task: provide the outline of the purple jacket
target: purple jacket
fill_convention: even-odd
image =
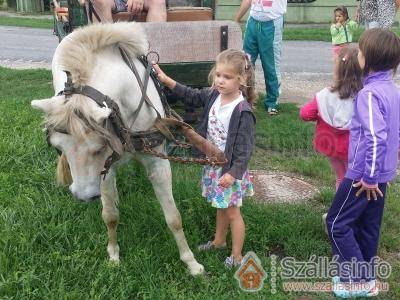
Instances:
[[[348,169],[345,177],[355,180],[363,180],[366,184],[371,185],[378,183],[385,183],[394,179],[396,174],[398,156],[400,127],[400,91],[392,81],[393,71],[380,71],[368,75],[364,80],[364,87],[358,94],[355,101],[354,113],[351,124],[348,162]]]

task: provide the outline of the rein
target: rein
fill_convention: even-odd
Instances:
[[[67,79],[64,90],[57,95],[65,95],[66,99],[75,94],[81,94],[94,100],[99,107],[112,109],[110,115],[106,121],[106,126],[113,130],[123,146],[124,150],[133,153],[137,151],[172,161],[187,164],[189,163],[194,164],[218,166],[224,165],[227,161],[223,152],[214,145],[196,133],[191,126],[183,122],[181,117],[174,111],[172,110],[167,102],[162,86],[152,66],[148,61],[146,56],[137,57],[145,67],[146,71],[143,83],[133,62],[123,49],[119,48],[122,58],[136,77],[142,94],[138,107],[134,113],[133,121],[131,125],[135,122],[142,107],[145,103],[155,111],[157,115],[153,130],[133,132],[124,124],[118,104],[109,97],[96,89],[87,85],[77,86],[73,86],[71,74],[66,70]],[[188,148],[193,145],[206,155],[205,159],[197,158],[191,158],[170,156],[153,150],[153,148],[162,144],[166,138],[182,148]],[[158,92],[167,118],[162,118],[160,113],[148,97],[146,92],[148,83],[151,76]],[[120,159],[120,154],[109,144],[113,152],[107,159],[104,166],[104,170],[100,173],[105,177],[113,163]],[[181,142],[175,138],[168,126],[174,126],[184,135],[190,144]],[[49,143],[50,129],[46,129],[47,142]],[[50,130],[66,133],[64,131],[53,128]],[[82,115],[81,120],[86,121]]]

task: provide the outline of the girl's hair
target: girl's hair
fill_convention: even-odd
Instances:
[[[359,64],[357,56],[358,56],[358,49],[350,46],[351,47],[345,47],[341,49],[337,58],[337,63],[335,67],[336,74],[335,75],[336,79],[331,89],[332,92],[338,92],[341,99],[346,99],[355,96],[362,87],[362,71]]]
[[[397,35],[389,30],[376,28],[365,31],[361,36],[359,42],[359,47],[365,59],[364,74],[366,75],[371,72],[393,70],[395,74],[400,61],[400,40]]]
[[[231,49],[227,49],[218,54],[216,58],[215,65],[212,69],[209,74],[209,80],[212,85],[214,81],[216,65],[221,63],[229,65],[233,68],[234,72],[245,79],[245,84],[241,86],[240,90],[241,90],[246,100],[252,105],[254,105],[256,100],[255,85],[255,75],[253,66],[247,54],[239,50]]]
[[[340,12],[344,17],[344,19],[346,22],[349,18],[348,11],[346,7],[344,6],[337,6],[334,10],[334,18],[333,20],[335,24],[336,22],[335,16],[336,12]]]

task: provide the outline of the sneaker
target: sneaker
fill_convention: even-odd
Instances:
[[[359,289],[353,288],[349,289],[350,285],[347,283],[340,282],[340,276],[336,276],[332,278],[332,290],[335,296],[339,298],[344,298],[344,299],[360,297],[371,297],[375,296],[373,294],[375,286],[372,288],[357,288]],[[371,294],[371,296],[367,295]]]
[[[278,114],[278,110],[276,108],[272,108],[270,106],[267,110],[267,114],[270,116],[274,116]]]
[[[367,297],[375,297],[379,295],[379,291],[378,287],[374,286],[376,287],[374,287],[370,290],[366,296]]]
[[[234,258],[232,254],[231,256],[227,257],[224,262],[225,267],[229,269],[232,269],[234,267],[238,267],[242,265],[243,261],[243,259],[239,261],[234,260]]]
[[[372,280],[370,281],[369,282],[369,287],[368,285],[369,290],[367,295],[365,296],[368,297],[374,297],[378,296],[380,291],[379,290],[377,286],[376,285],[376,280]]]
[[[226,248],[226,244],[221,245],[223,246],[218,246],[218,248],[215,244],[214,245],[212,241],[208,241],[207,243],[199,245],[198,248],[199,251],[207,251],[219,249],[223,249]]]

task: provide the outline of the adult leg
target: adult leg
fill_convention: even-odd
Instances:
[[[174,236],[179,250],[181,260],[186,263],[192,275],[198,275],[204,273],[204,267],[196,261],[193,254],[188,245],[183,231],[181,217],[179,212],[176,207],[172,193],[172,179],[170,165],[168,160],[150,156],[137,154],[137,157],[147,170],[148,177],[152,184],[157,198],[161,204],[167,224]]]
[[[108,242],[107,251],[109,255],[109,260],[113,262],[119,262],[119,248],[117,240],[117,229],[119,217],[119,212],[117,207],[118,199],[118,194],[116,186],[116,182],[115,171],[111,168],[109,172],[101,183],[101,187],[102,215],[103,220],[107,227],[108,237]]]
[[[337,191],[331,207],[328,212],[326,223],[332,246],[333,254],[338,256],[338,262],[342,264],[344,262],[348,263],[355,259],[357,262],[364,263],[364,258],[358,242],[355,237],[355,234],[353,226],[358,220],[365,210],[369,202],[368,201],[364,193],[357,198],[355,195],[358,189],[352,186],[355,181],[345,178],[344,178]],[[347,270],[341,269],[341,281],[345,282],[352,281],[358,281],[363,278],[358,278],[355,276],[351,276],[351,269]]]
[[[244,36],[243,47],[244,52],[250,55],[251,57],[251,61],[254,66],[257,58],[259,54],[259,50],[258,39],[257,37],[259,33],[258,31],[259,29],[259,25],[258,27],[259,22],[250,17],[247,22],[245,34]]]
[[[147,14],[146,21],[149,22],[165,22],[167,19],[166,4],[165,0],[145,0],[144,5],[145,10],[147,10]]]
[[[104,23],[108,22],[111,23],[113,22],[112,15],[112,11],[115,7],[115,5],[114,0],[89,0],[92,2],[94,9],[98,15],[100,19],[100,21]],[[93,21],[96,22],[97,20],[95,16],[93,16]]]
[[[221,247],[226,245],[226,238],[229,226],[229,221],[226,213],[226,209],[217,209],[216,224],[216,231],[213,243],[216,247]]]
[[[264,105],[266,109],[271,108],[276,108],[278,99],[280,92],[280,83],[281,79],[280,66],[282,42],[283,24],[283,16],[272,21],[264,22],[261,23],[261,31],[258,42],[260,46],[260,56],[264,73],[264,76],[266,88],[266,97],[264,101]]]
[[[390,29],[394,21],[396,14],[396,6],[394,1],[392,0],[377,0],[378,11],[379,27],[385,29]]]
[[[232,238],[232,251],[231,253],[235,260],[237,261],[242,259],[242,250],[244,242],[245,234],[245,225],[240,211],[240,207],[230,207],[226,209],[226,213],[228,218],[231,230]]]

